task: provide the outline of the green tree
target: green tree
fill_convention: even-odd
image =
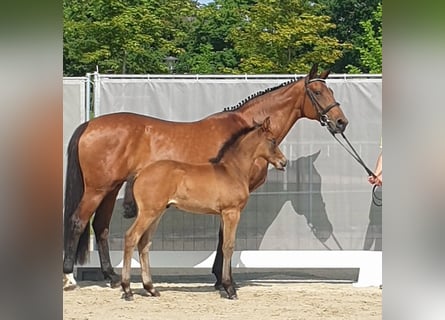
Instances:
[[[181,49],[177,46],[187,33],[188,20],[184,18],[191,16],[197,7],[197,1],[165,0],[64,0],[64,75],[82,75],[96,69],[96,64],[102,72],[119,73],[152,73],[167,72],[167,67],[164,60],[166,56],[180,53]]]
[[[357,40],[357,44],[356,49],[359,53],[360,59],[360,67],[349,65],[346,67],[353,73],[382,73],[382,4],[379,4],[374,12],[371,19],[361,22],[360,24],[364,32]]]
[[[217,0],[200,8],[193,19],[193,27],[186,42],[184,42],[184,52],[180,57],[177,67],[177,72],[206,74],[211,73],[232,73],[236,68],[239,62],[239,58],[234,49],[232,41],[228,37],[230,30],[235,26],[239,26],[243,19],[242,12],[256,1],[248,0]]]
[[[235,49],[241,58],[239,71],[245,73],[303,73],[308,71],[314,62],[327,66],[332,65],[340,56],[345,45],[339,43],[336,38],[327,36],[327,32],[335,27],[328,16],[318,14],[320,7],[312,1],[298,0],[259,0],[244,16],[244,20],[241,26],[236,26],[230,30],[230,39],[235,43]]]
[[[320,4],[320,12],[331,17],[331,21],[336,25],[336,28],[329,30],[329,35],[338,39],[342,43],[348,43],[354,45],[351,47],[347,47],[344,49],[342,57],[339,58],[332,67],[332,71],[339,73],[347,72],[346,65],[352,65],[361,68],[360,53],[353,47],[359,44],[359,39],[363,33],[363,29],[361,25],[361,21],[366,21],[372,18],[373,14],[381,0],[318,0],[317,3]]]

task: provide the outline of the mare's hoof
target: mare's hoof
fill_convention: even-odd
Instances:
[[[229,295],[228,298],[230,300],[238,300],[238,296],[235,294],[233,295]]]
[[[77,284],[67,284],[63,286],[63,290],[66,291],[71,291],[79,287],[78,286]]]
[[[110,282],[110,287],[113,288],[117,288],[121,286],[121,277],[117,274],[113,272],[111,273],[104,273],[104,278],[109,280]]]
[[[121,286],[121,282],[120,279],[114,279],[110,280],[110,287],[114,289],[119,287]]]
[[[132,293],[123,293],[122,298],[126,300],[127,301],[133,301],[134,299],[134,297]]]
[[[68,274],[64,274],[63,277],[63,290],[66,291],[70,291],[76,289],[78,286],[76,281],[72,273]]]
[[[222,283],[221,283],[217,281],[214,285],[215,290],[220,290],[224,289]]]

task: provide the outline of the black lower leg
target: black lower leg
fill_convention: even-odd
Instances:
[[[67,231],[71,236],[69,237],[65,234],[64,252],[63,271],[65,274],[72,273],[73,271],[76,258],[76,254],[77,248],[81,234],[85,227],[78,221],[73,221],[71,226],[71,230]]]
[[[110,257],[109,253],[108,236],[109,232],[106,228],[102,233],[96,240],[97,240],[99,254],[100,258],[101,268],[105,280],[110,280],[110,284],[112,288],[116,288],[120,285],[121,277],[117,274],[116,274],[112,266]]]
[[[220,226],[218,237],[218,242],[215,259],[214,262],[212,269],[212,273],[215,275],[216,279],[215,285],[214,285],[217,290],[221,289],[222,283],[222,274],[223,256],[222,249],[223,237],[222,226]]]

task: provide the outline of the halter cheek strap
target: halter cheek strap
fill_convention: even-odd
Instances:
[[[306,92],[320,117],[320,122],[322,126],[326,126],[329,121],[327,114],[331,109],[335,107],[341,105],[336,101],[324,108],[322,107],[316,98],[311,90],[309,89],[308,84],[313,82],[320,81],[324,83],[326,83],[325,79],[317,78],[315,78],[310,80],[306,80],[305,85]]]

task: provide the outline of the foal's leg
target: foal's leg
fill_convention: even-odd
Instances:
[[[108,241],[109,231],[109,227],[117,195],[122,184],[119,184],[116,188],[109,193],[107,195],[102,201],[96,212],[93,222],[93,227],[95,234],[98,247],[98,251],[100,259],[101,267],[104,278],[110,280],[110,284],[113,289],[120,285],[120,276],[116,274],[112,266],[109,251],[109,245]]]
[[[146,232],[151,225],[155,221],[158,216],[158,214],[140,210],[136,219],[132,226],[127,230],[125,237],[125,243],[123,263],[121,285],[124,292],[123,296],[125,300],[129,301],[133,300],[133,293],[130,287],[130,283],[131,261],[133,254],[135,246],[140,242],[141,238]]]
[[[224,241],[222,246],[223,256],[222,280],[222,284],[228,295],[228,299],[237,299],[237,296],[235,288],[233,284],[231,272],[231,259],[233,254],[235,243],[236,231],[240,217],[240,210],[228,210],[222,212],[223,236]]]
[[[150,270],[149,255],[149,250],[152,242],[150,241],[155,233],[160,220],[160,216],[149,228],[144,234],[140,240],[138,244],[139,256],[140,263],[141,265],[143,286],[145,290],[147,290],[151,295],[157,297],[161,294],[154,288],[153,284]]]

